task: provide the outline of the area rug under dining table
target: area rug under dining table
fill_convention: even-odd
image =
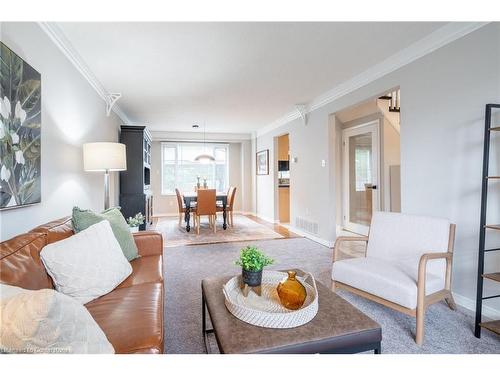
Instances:
[[[209,228],[208,219],[202,220],[200,230],[200,235],[196,234],[196,230],[186,231],[185,222],[182,220],[182,226],[178,226],[178,217],[170,217],[160,218],[154,229],[162,233],[164,240],[164,246],[169,247],[226,242],[245,241],[249,241],[284,238],[284,237],[270,228],[251,219],[243,215],[234,214],[234,226],[228,226],[225,231],[222,227],[222,218],[220,214],[218,217],[216,234]]]

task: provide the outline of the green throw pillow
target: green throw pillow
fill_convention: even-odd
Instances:
[[[135,243],[133,236],[125,219],[121,212],[119,207],[110,208],[100,213],[96,213],[90,210],[83,210],[77,207],[73,207],[72,217],[73,227],[76,233],[84,230],[93,225],[104,220],[108,220],[111,226],[113,232],[126,258],[130,261],[139,257],[138,253],[138,249]]]

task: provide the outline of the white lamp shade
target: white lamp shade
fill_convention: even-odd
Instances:
[[[104,142],[97,142],[95,143],[87,143],[83,145],[84,171],[122,171],[127,169],[126,162],[126,146],[120,143]]]

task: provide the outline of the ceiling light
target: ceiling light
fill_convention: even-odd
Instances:
[[[196,156],[194,160],[199,162],[203,164],[208,164],[212,162],[216,162],[214,156],[207,153],[206,152],[206,124],[204,125],[203,138],[203,143],[204,151],[200,155]],[[193,125],[193,127],[198,127],[198,125]]]

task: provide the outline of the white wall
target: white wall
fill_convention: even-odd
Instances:
[[[254,171],[252,166],[255,156],[254,150],[252,148],[252,144],[251,140],[246,140],[241,142],[241,176],[242,180],[241,185],[241,211],[248,213],[255,213],[255,207],[253,203],[253,193],[255,189],[253,189],[254,179]]]
[[[476,281],[484,117],[485,103],[500,102],[500,25],[494,22],[399,69],[310,113],[307,127],[297,119],[257,138],[257,149],[271,148],[273,135],[289,132],[292,156],[299,156],[299,163],[291,165],[291,186],[292,225],[296,216],[308,216],[320,223],[320,237],[331,243],[335,238],[335,198],[335,186],[328,168],[321,168],[320,161],[328,156],[334,137],[327,134],[334,134],[329,115],[347,107],[374,97],[394,87],[400,87],[405,99],[401,111],[401,150],[402,208],[403,212],[447,217],[457,224],[455,256],[453,271],[453,291],[463,298],[459,301],[465,305],[475,298]],[[274,195],[270,176],[257,178],[257,212],[265,217],[273,214]],[[499,256],[490,253],[488,266],[500,268]],[[490,221],[500,222],[500,211],[492,209],[490,213]],[[497,196],[500,190],[490,191],[493,203],[499,201]],[[500,304],[496,301],[486,303],[499,309]]]
[[[70,215],[73,205],[98,210],[103,208],[103,175],[99,173],[87,173],[83,171],[82,154],[82,143],[94,141],[117,141],[119,120],[114,114],[108,118],[105,114],[105,103],[40,28],[36,23],[1,23],[0,40],[33,67],[41,73],[42,85],[42,153],[41,157],[42,203],[34,206],[1,211],[0,216],[1,223],[0,240],[4,240],[51,220]],[[118,179],[116,175],[112,179],[111,190],[112,204],[118,204]]]

